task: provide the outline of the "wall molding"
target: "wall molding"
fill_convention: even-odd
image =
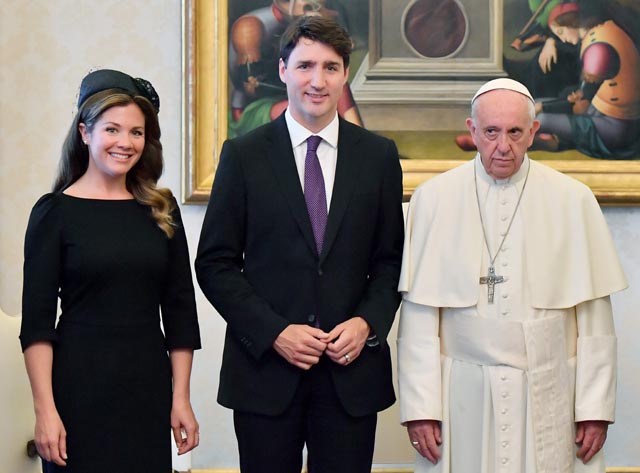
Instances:
[[[413,468],[372,468],[372,473],[413,473]],[[635,467],[608,467],[606,470],[607,473],[640,473],[640,466]],[[188,473],[240,473],[239,469],[193,469]],[[174,473],[180,473],[179,471]]]

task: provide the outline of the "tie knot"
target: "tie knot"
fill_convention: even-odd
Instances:
[[[322,139],[320,136],[314,135],[312,135],[307,138],[307,151],[310,152],[308,151],[316,152],[317,149]]]

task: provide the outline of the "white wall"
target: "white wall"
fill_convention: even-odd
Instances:
[[[20,311],[22,249],[24,232],[31,207],[40,195],[48,191],[53,177],[60,147],[75,110],[75,101],[80,81],[90,68],[115,68],[151,80],[161,97],[160,117],[167,170],[162,182],[179,196],[181,183],[181,2],[177,0],[147,0],[139,2],[124,0],[0,0],[0,307],[5,313],[16,314]],[[640,419],[640,406],[634,401],[640,397],[640,380],[637,374],[640,352],[635,338],[640,331],[640,319],[637,315],[639,285],[637,237],[640,232],[640,208],[610,208],[605,211],[632,287],[614,298],[621,359],[619,391],[618,422],[612,427],[607,447],[610,466],[640,466],[640,438],[636,425]],[[224,324],[198,291],[198,305],[204,348],[196,354],[193,378],[193,403],[201,424],[202,444],[193,454],[192,467],[197,468],[237,468],[237,455],[230,413],[216,404],[217,381],[222,348]],[[383,414],[380,445],[376,458],[379,463],[404,463],[412,461],[404,432],[395,425],[395,412]],[[182,208],[192,256],[196,249],[204,208],[196,205]]]

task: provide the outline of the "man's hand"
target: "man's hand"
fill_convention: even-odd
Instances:
[[[603,421],[590,420],[590,421],[577,422],[576,437],[575,441],[580,447],[577,453],[577,457],[582,459],[583,464],[587,464],[596,453],[603,447],[606,440],[609,422]]]
[[[291,364],[302,369],[307,370],[319,362],[320,357],[327,347],[328,334],[321,330],[307,325],[291,324],[284,329],[278,336],[273,344],[275,351]]]
[[[584,100],[583,95],[583,91],[579,89],[578,90],[572,91],[567,97],[568,102],[574,104],[582,100]]]
[[[249,76],[245,82],[243,84],[244,91],[248,94],[252,96],[255,96],[257,88],[260,86],[259,82],[257,78],[253,76]]]
[[[407,429],[410,440],[413,446],[422,456],[426,458],[435,465],[441,457],[439,446],[442,443],[440,422],[436,420],[416,420],[407,422]]]
[[[370,326],[363,317],[356,316],[334,327],[328,335],[326,341],[328,342],[326,350],[327,356],[334,362],[339,364],[346,365],[354,361],[360,354],[370,333]]]
[[[536,115],[540,114],[543,110],[543,103],[539,101],[537,101],[534,106]]]
[[[551,37],[547,38],[541,51],[538,60],[539,66],[543,73],[548,73],[552,70],[552,65],[557,63],[557,49],[555,39]]]
[[[581,100],[577,101],[573,104],[572,111],[574,115],[581,115],[586,113],[588,109],[591,102],[587,100]]]

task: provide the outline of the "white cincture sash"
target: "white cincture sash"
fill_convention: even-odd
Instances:
[[[532,413],[537,469],[537,473],[564,473],[573,471],[573,434],[566,341],[563,316],[559,315],[523,322],[505,321],[459,314],[447,314],[441,318],[440,334],[442,354],[453,359],[486,366],[508,366],[525,371],[528,379],[528,392]]]

